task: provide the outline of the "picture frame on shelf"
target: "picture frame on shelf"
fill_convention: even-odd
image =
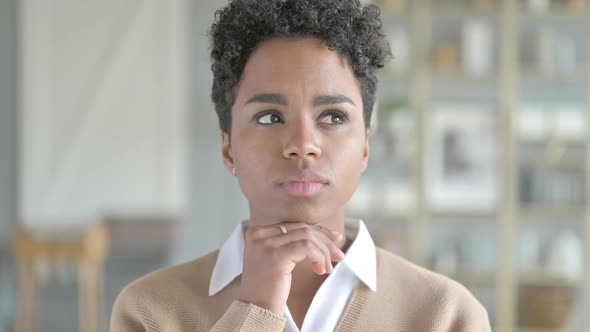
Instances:
[[[431,119],[427,132],[425,164],[427,200],[431,208],[438,211],[459,211],[463,210],[476,211],[490,211],[496,207],[498,191],[497,184],[497,175],[496,122],[494,113],[490,105],[466,103],[443,103],[432,106]]]

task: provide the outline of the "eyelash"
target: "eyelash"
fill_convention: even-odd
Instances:
[[[336,123],[332,124],[320,123],[325,124],[329,126],[334,126],[346,124],[349,120],[349,116],[347,112],[339,110],[330,110],[323,112],[320,116],[320,120],[327,116],[333,116],[341,118],[341,123]],[[271,125],[277,123],[259,123],[260,119],[268,115],[275,115],[280,119],[280,123],[284,122],[284,120],[280,113],[274,110],[267,110],[259,113],[254,116],[254,121],[259,124],[264,126]]]
[[[322,119],[327,116],[335,116],[340,118],[342,122],[341,123],[331,124],[327,124],[330,125],[342,125],[348,123],[349,119],[349,116],[347,112],[339,110],[330,110],[323,112],[320,116]]]

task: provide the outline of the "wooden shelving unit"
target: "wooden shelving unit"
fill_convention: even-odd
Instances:
[[[444,249],[457,249],[455,261],[448,257],[444,264],[455,264],[454,271],[446,275],[464,284],[476,294],[491,294],[492,298],[480,297],[490,315],[493,332],[575,332],[590,331],[590,318],[585,314],[590,308],[582,306],[590,302],[590,203],[574,205],[543,202],[523,202],[521,196],[521,168],[546,167],[579,172],[583,192],[582,203],[590,197],[590,112],[588,108],[590,101],[590,4],[584,0],[582,7],[571,8],[566,0],[553,0],[550,9],[543,13],[531,13],[523,0],[457,1],[419,0],[374,0],[379,4],[405,2],[404,9],[394,12],[383,12],[383,20],[386,33],[394,30],[405,31],[409,47],[408,66],[402,70],[387,68],[380,78],[379,100],[374,126],[374,146],[383,145],[382,133],[392,99],[402,100],[411,121],[411,132],[402,143],[412,147],[409,160],[393,157],[373,163],[360,183],[366,185],[365,192],[374,193],[386,182],[380,180],[391,165],[411,170],[408,176],[393,175],[407,185],[413,200],[405,209],[383,211],[372,209],[350,211],[352,215],[362,217],[381,238],[391,234],[403,240],[403,254],[418,264],[434,269],[433,257]],[[431,201],[432,177],[430,166],[436,161],[430,139],[434,111],[438,105],[445,103],[487,104],[493,113],[494,126],[496,200],[492,209],[473,208],[468,199],[463,206],[444,209],[434,207]],[[543,148],[547,142],[540,142],[541,150],[525,145],[519,132],[519,112],[523,103],[529,101],[530,84],[544,86],[558,96],[566,96],[555,102],[572,102],[580,105],[585,123],[585,140],[573,144],[582,145],[582,149],[568,149],[556,163],[544,159]],[[520,267],[519,252],[524,245],[521,235],[532,230],[546,233],[545,238],[565,229],[575,232],[583,242],[585,271],[580,278],[565,278],[549,274],[542,269],[526,269]],[[573,25],[583,25],[584,44],[575,43],[578,61],[571,73],[556,72],[548,74],[537,70],[533,64],[523,60],[523,45],[524,33],[535,33],[538,26],[548,26],[567,29]],[[568,322],[563,328],[531,328],[523,320],[520,290],[527,287],[575,287],[577,299],[572,310],[572,323]],[[435,60],[434,50],[441,45],[441,39],[462,40],[456,27],[471,19],[487,22],[492,26],[494,45],[493,70],[484,75],[468,74],[461,70],[461,49],[444,50],[446,58]],[[495,246],[495,265],[492,269],[463,262],[461,249],[471,243],[469,237],[481,237],[482,231]],[[553,94],[540,97],[538,103],[550,105]],[[457,66],[441,70],[438,60]],[[574,86],[582,93],[579,98],[570,98],[577,93],[568,86]],[[477,7],[487,2],[492,6]],[[379,174],[376,181],[370,174]]]

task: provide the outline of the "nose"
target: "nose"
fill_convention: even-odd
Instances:
[[[290,127],[287,131],[287,139],[284,146],[283,153],[284,157],[288,159],[303,158],[309,157],[318,158],[321,156],[321,149],[317,139],[317,133],[313,122],[301,119],[300,121],[292,121],[289,123]]]

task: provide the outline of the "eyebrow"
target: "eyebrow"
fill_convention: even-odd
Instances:
[[[316,106],[328,105],[333,104],[348,103],[352,105],[355,105],[353,101],[349,98],[343,95],[323,95],[316,97],[313,102],[313,105]]]
[[[287,101],[285,97],[279,94],[258,94],[247,100],[246,104],[255,103],[267,103],[283,105],[288,105]]]
[[[274,94],[258,94],[254,96],[247,100],[246,104],[255,103],[266,103],[282,105],[288,105],[287,99],[281,94]],[[352,105],[356,104],[349,98],[343,95],[321,95],[313,99],[313,106],[319,106],[335,104],[348,103]]]

